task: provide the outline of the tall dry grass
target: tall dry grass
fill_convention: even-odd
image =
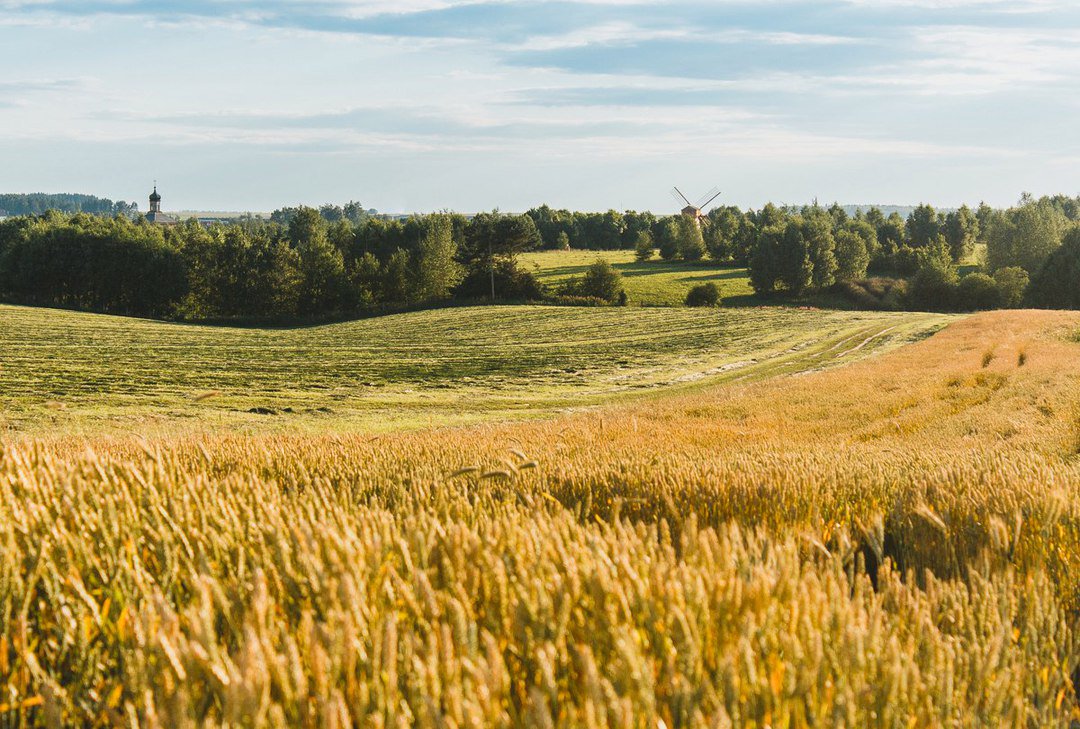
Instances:
[[[1066,726],[1076,711],[1077,611],[1080,606],[1080,468],[1074,447],[1078,346],[1065,336],[1075,317],[1027,312],[979,316],[887,357],[837,370],[619,408],[585,411],[544,422],[366,438],[214,435],[159,441],[23,441],[2,446],[0,463],[0,703],[8,722],[46,725],[245,726]],[[988,347],[1000,355],[982,367]]]

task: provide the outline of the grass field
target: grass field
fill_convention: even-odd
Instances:
[[[575,276],[580,276],[590,264],[599,258],[605,259],[621,272],[629,304],[644,306],[681,306],[687,293],[694,285],[711,282],[718,286],[727,305],[750,303],[754,295],[746,268],[718,267],[705,260],[699,263],[671,262],[656,259],[637,263],[633,251],[572,251],[544,251],[523,254],[520,258],[523,265],[536,271],[541,281],[555,285]]]
[[[837,365],[928,335],[949,320],[946,316],[768,309],[722,310],[534,307],[460,308],[426,311],[302,329],[266,330],[193,326],[51,310],[0,306],[0,427],[27,433],[87,432],[145,432],[159,427],[303,430],[383,430],[550,414],[554,411],[723,380],[751,378]]]
[[[1078,710],[1071,676],[1080,662],[1080,317],[1069,312],[998,312],[942,322],[897,315],[840,325],[837,313],[736,310],[815,343],[759,362],[755,377],[655,387],[645,396],[533,421],[367,435],[278,433],[267,417],[258,434],[242,436],[200,417],[202,428],[151,438],[9,438],[0,446],[0,710],[5,721],[32,725],[152,726],[1068,727]],[[62,382],[109,355],[185,330],[236,347],[251,334],[77,316],[40,366]],[[138,360],[154,368],[145,382],[172,381],[163,399],[208,386],[169,375],[183,351],[200,351],[200,362],[222,356],[215,347],[168,346]],[[8,309],[0,333],[20,348],[47,338],[38,331],[55,313]],[[906,345],[858,358],[885,337],[866,334],[873,327],[914,327]],[[526,317],[513,327],[540,333],[547,309],[492,309],[488,317]],[[417,346],[435,335],[407,317],[381,323]],[[803,331],[828,323],[843,329],[828,346]],[[259,335],[324,337],[336,327]],[[582,319],[547,344],[581,337]],[[317,377],[322,364],[278,378]],[[550,309],[562,317],[588,316],[585,310]],[[752,353],[760,330],[739,344]]]

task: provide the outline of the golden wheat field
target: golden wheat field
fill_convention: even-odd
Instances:
[[[1079,714],[1072,678],[1080,657],[1080,316],[1018,310],[957,319],[933,336],[843,367],[745,382],[728,382],[536,420],[370,435],[198,432],[156,437],[8,438],[0,453],[0,725],[198,727],[802,727],[1067,726]]]

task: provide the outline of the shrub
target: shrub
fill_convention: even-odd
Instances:
[[[521,267],[513,260],[501,260],[496,263],[494,273],[496,298],[521,301],[538,301],[544,298],[544,287],[532,272]],[[457,297],[482,299],[491,297],[491,272],[480,268],[472,268],[454,292]]]
[[[588,268],[582,277],[569,281],[561,290],[561,295],[575,297],[594,297],[609,303],[620,301],[620,295],[624,293],[621,274],[605,259],[598,259]]]
[[[909,304],[918,309],[933,311],[949,311],[955,308],[957,301],[957,274],[951,265],[943,265],[936,261],[920,269],[911,282],[908,297]]]
[[[833,289],[860,309],[869,310],[897,310],[901,308],[904,297],[907,292],[907,286],[905,280],[880,277],[841,282]]]
[[[715,283],[710,282],[692,287],[688,292],[685,299],[685,305],[693,307],[714,307],[720,305],[720,291]]]
[[[999,305],[1005,308],[1015,308],[1020,306],[1029,284],[1030,278],[1026,270],[1019,267],[1005,267],[997,270],[993,276],[1000,298]]]
[[[993,309],[1000,306],[1001,296],[995,280],[986,274],[978,273],[972,273],[961,279],[957,288],[956,299],[956,307],[963,311],[972,311]]]

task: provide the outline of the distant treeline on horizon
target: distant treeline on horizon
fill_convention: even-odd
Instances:
[[[116,201],[88,194],[76,193],[37,193],[0,193],[0,216],[39,215],[51,210],[67,213],[82,212],[101,215],[118,214],[133,217],[140,213],[138,203],[120,200]],[[411,218],[411,213],[377,211],[373,208],[366,208],[359,203],[351,201],[343,205],[326,204],[319,207],[325,218],[332,222],[337,219],[349,219],[355,222],[362,217],[382,215],[393,218]],[[849,217],[875,209],[887,216],[896,213],[905,218],[916,209],[918,205],[872,204],[837,204]],[[269,215],[278,222],[283,222],[296,207],[282,206]],[[227,216],[239,219],[248,216],[258,217],[264,213],[256,211],[235,212]],[[780,204],[780,208],[788,212],[797,213],[804,205]],[[937,207],[938,212],[946,213],[953,212],[957,208]]]

